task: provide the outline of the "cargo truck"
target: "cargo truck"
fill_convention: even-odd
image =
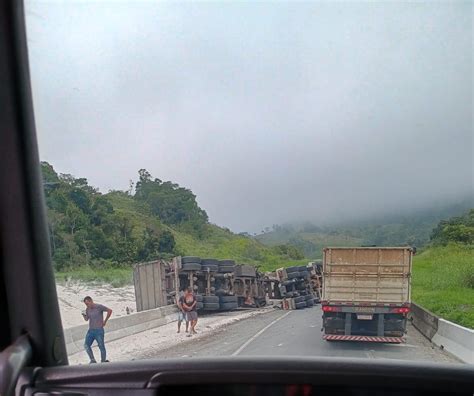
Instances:
[[[323,272],[322,299],[321,303],[323,314],[323,338],[328,341],[365,341],[395,343],[403,342],[407,323],[407,315],[410,310],[411,294],[411,277],[413,249],[409,247],[379,247],[347,248],[335,247],[323,249]]]

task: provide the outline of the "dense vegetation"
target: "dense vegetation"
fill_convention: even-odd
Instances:
[[[267,247],[247,236],[238,235],[209,223],[206,212],[200,208],[192,191],[173,183],[154,178],[144,169],[140,170],[135,192],[113,191],[103,195],[95,188],[89,185],[87,179],[57,173],[50,164],[43,162],[41,166],[43,175],[52,253],[54,267],[61,277],[68,274],[91,280],[103,276],[109,268],[115,271],[108,271],[119,284],[130,278],[130,263],[181,255],[196,255],[204,257],[229,258],[241,262],[255,264],[267,269],[301,260],[304,256],[297,248],[285,245]]]
[[[473,241],[474,236],[473,219],[473,213],[464,215],[471,218],[470,223],[463,223],[462,218],[456,217],[446,222],[439,222],[444,219],[461,214],[471,207],[472,199],[466,199],[458,204],[435,208],[431,208],[413,213],[407,213],[394,216],[387,216],[346,224],[327,226],[319,226],[309,223],[294,225],[275,225],[272,230],[268,229],[256,237],[260,241],[265,244],[271,246],[278,244],[289,244],[298,248],[303,251],[307,258],[320,258],[323,246],[359,246],[363,245],[392,246],[402,246],[407,245],[420,247],[428,245],[435,232],[438,243],[442,243],[442,238],[456,234],[455,241]],[[444,226],[449,226],[446,230]]]
[[[461,216],[451,218],[447,220],[442,220],[433,230],[431,234],[431,241],[435,244],[440,245],[444,245],[450,242],[457,242],[467,244],[474,244],[474,208]]]
[[[414,258],[413,278],[412,282],[413,300],[441,317],[467,327],[474,328],[474,211],[472,209],[463,215],[440,221],[431,234],[431,245],[427,250]]]
[[[441,317],[467,327],[474,328],[474,245],[455,243],[451,242],[443,246],[434,246],[414,257],[414,264],[412,284],[412,300]]]

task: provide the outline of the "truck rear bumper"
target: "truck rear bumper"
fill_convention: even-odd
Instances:
[[[334,335],[324,334],[323,339],[327,341],[353,341],[366,342],[389,343],[404,343],[405,339],[401,337],[394,337],[372,336],[348,335]]]

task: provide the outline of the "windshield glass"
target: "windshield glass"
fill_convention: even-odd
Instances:
[[[176,357],[281,355],[377,358],[472,363],[474,336],[474,247],[472,2],[275,2],[47,1],[27,0],[25,9],[34,104],[52,255],[58,298],[70,364]]]

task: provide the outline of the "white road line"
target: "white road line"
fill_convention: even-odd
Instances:
[[[280,317],[276,319],[262,329],[253,336],[248,340],[238,349],[230,356],[236,356],[241,352],[253,341],[269,328],[273,325],[280,320],[284,318],[292,312],[293,311],[288,311],[287,313]]]
[[[375,359],[374,350],[366,350],[365,353],[367,357],[367,358],[371,359]]]

